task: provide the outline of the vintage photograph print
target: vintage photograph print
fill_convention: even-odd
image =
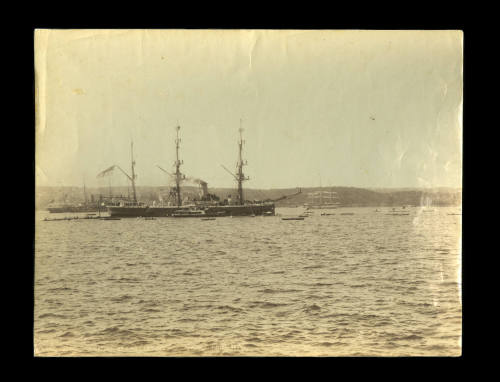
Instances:
[[[34,355],[38,357],[139,356],[170,357],[269,357],[282,356],[347,357],[456,356],[462,355],[462,171],[463,31],[452,30],[192,30],[35,29],[34,33],[35,71],[35,206]]]

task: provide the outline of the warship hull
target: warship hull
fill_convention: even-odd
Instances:
[[[108,207],[109,215],[115,217],[200,217],[247,216],[261,216],[259,215],[271,216],[275,215],[275,207],[274,203],[267,203],[265,204],[226,205],[220,206],[216,206],[198,207],[194,210],[202,213],[188,213],[194,209],[190,207],[167,206],[169,207],[145,206],[118,206]]]
[[[51,213],[78,213],[93,212],[97,212],[100,208],[96,206],[62,206],[60,207],[47,207],[47,210]],[[105,210],[105,207],[101,207],[101,210]]]

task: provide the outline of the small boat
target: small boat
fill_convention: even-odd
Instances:
[[[77,215],[76,217],[72,217],[54,218],[45,218],[44,221],[63,221],[78,220],[79,218]],[[84,217],[83,219],[85,219]]]
[[[205,221],[210,220],[216,220],[216,218],[214,217],[209,217],[205,218],[201,218],[201,220]]]
[[[181,211],[172,214],[172,217],[180,218],[187,217],[195,217],[204,216],[205,214],[205,212],[201,210],[187,210],[185,211]]]
[[[304,215],[299,215],[300,218],[306,218],[310,216],[306,214],[304,214],[306,215],[302,214]]]
[[[282,218],[282,220],[304,220],[304,218],[302,217],[290,217],[286,218]]]
[[[328,216],[335,215],[335,213],[321,213],[321,216]]]

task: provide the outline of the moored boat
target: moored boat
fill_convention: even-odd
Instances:
[[[335,209],[339,208],[340,204],[337,200],[338,200],[337,193],[333,191],[320,191],[308,193],[308,195],[310,202],[303,205],[307,210],[318,209]]]

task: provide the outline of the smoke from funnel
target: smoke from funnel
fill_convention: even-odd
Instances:
[[[186,177],[186,180],[189,181],[199,184],[203,184],[203,183],[207,184],[203,180],[192,177]]]
[[[204,181],[200,179],[191,177],[186,177],[186,179],[185,180],[196,183],[197,184],[201,186],[203,194],[203,198],[204,197],[208,195],[208,187],[207,182]]]

